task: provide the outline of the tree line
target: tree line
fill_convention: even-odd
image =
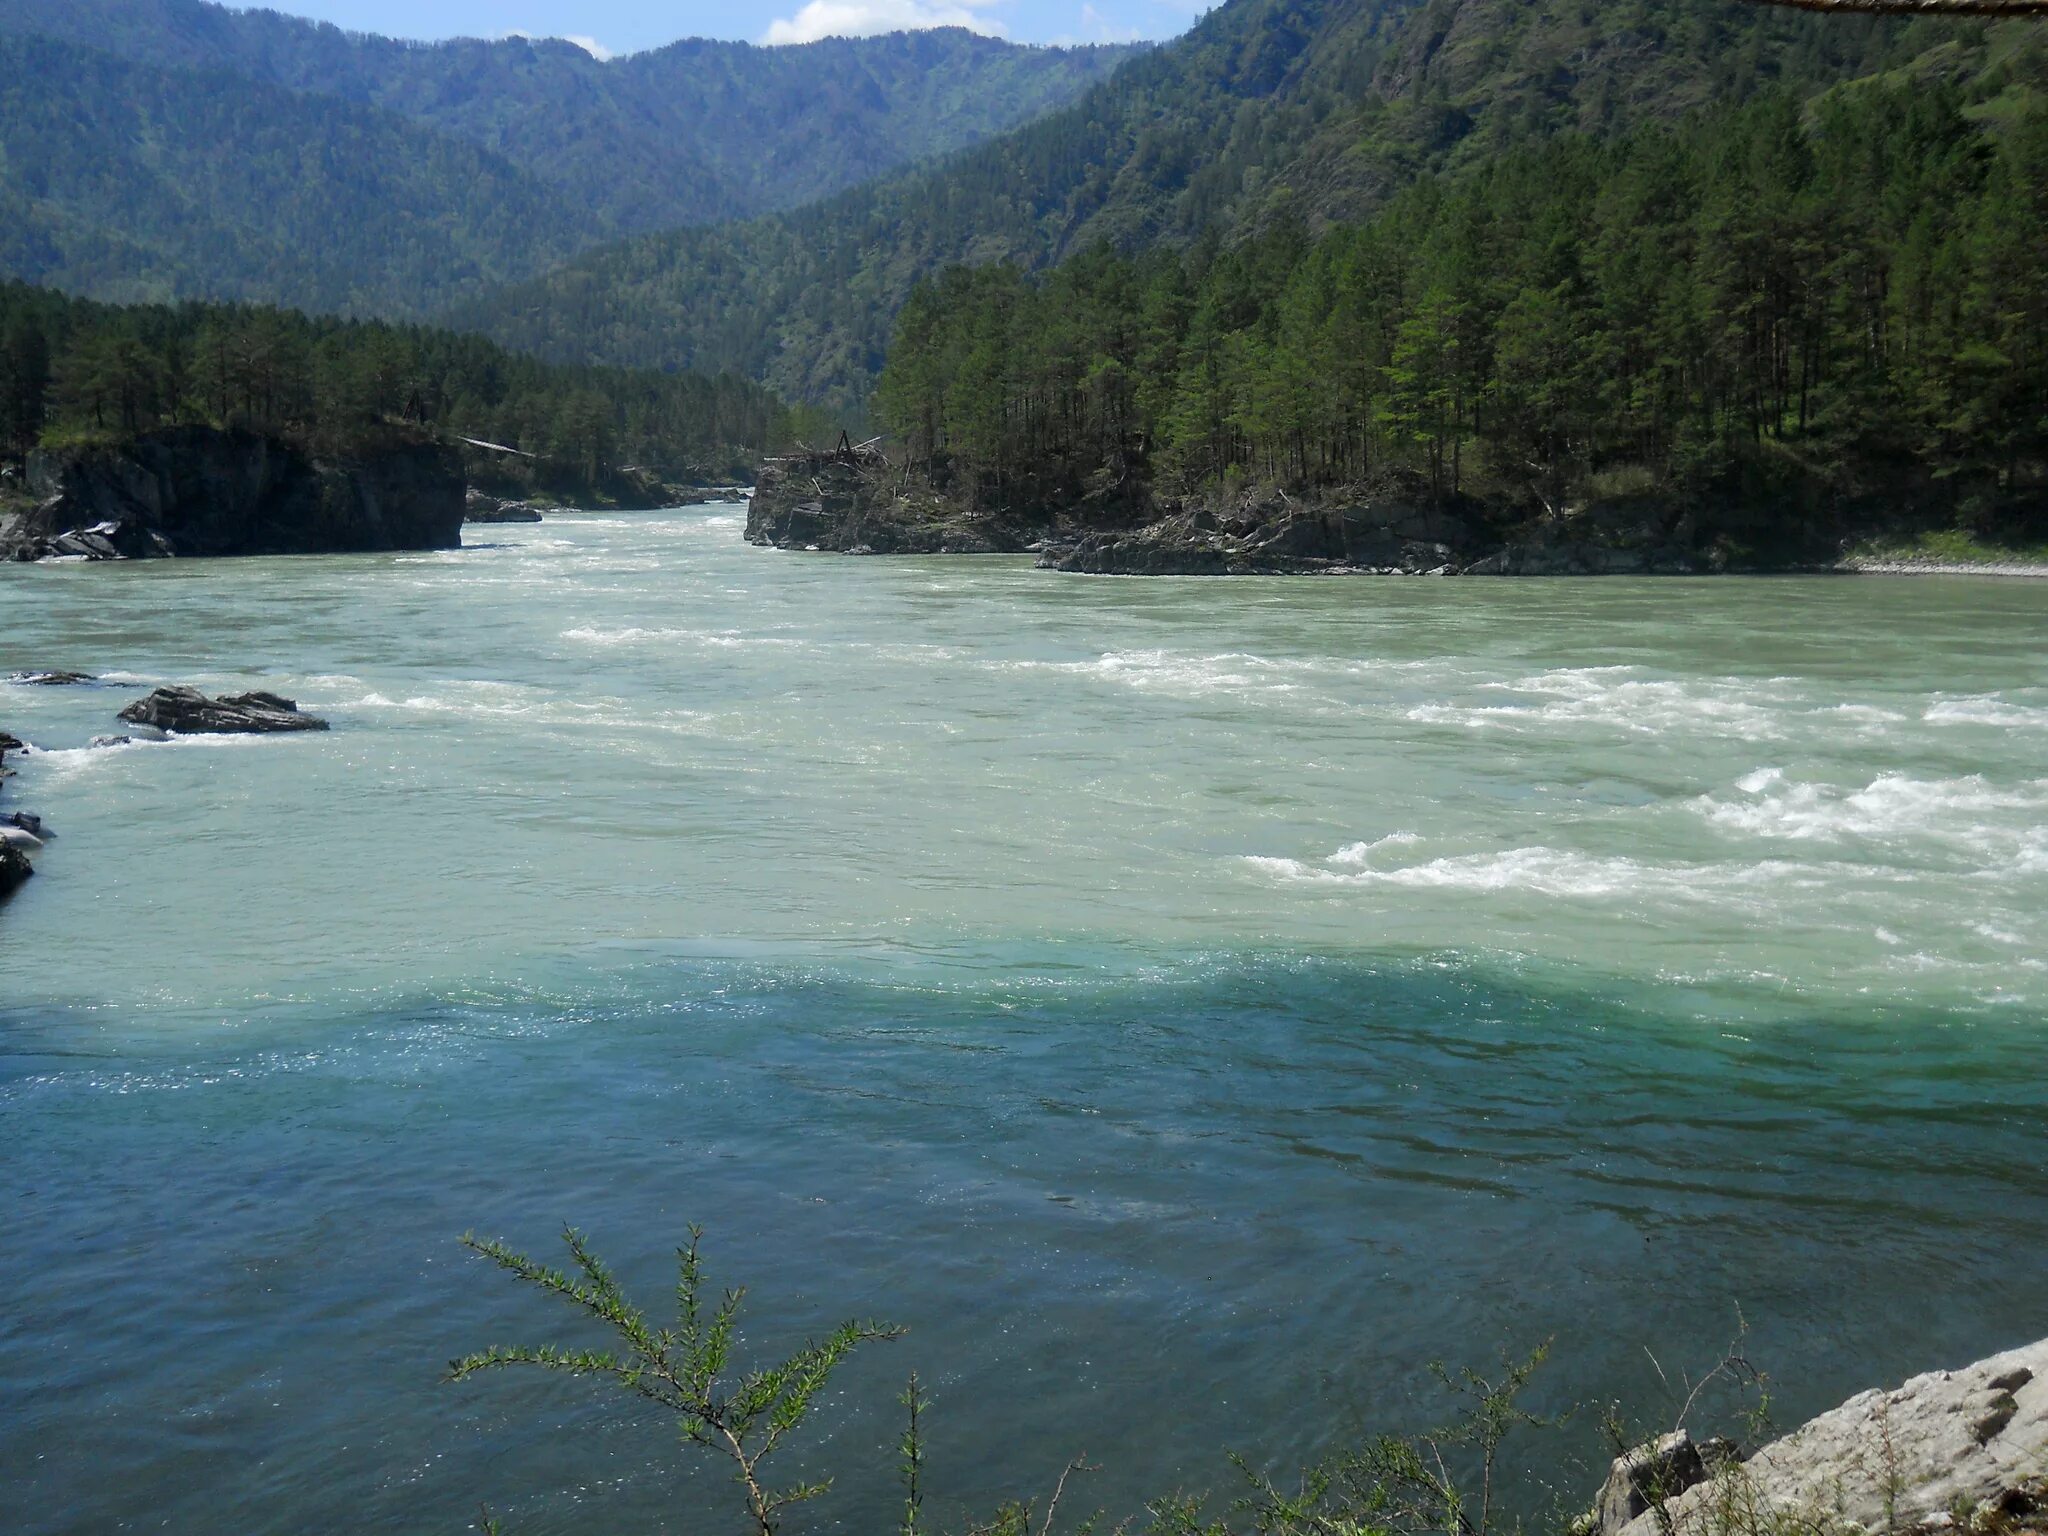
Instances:
[[[1312,235],[1284,218],[1239,243],[1128,257],[1100,247],[1039,278],[1005,266],[954,269],[917,287],[900,318],[875,403],[916,462],[940,467],[985,505],[1036,495],[1137,486],[1179,493],[1234,480],[1314,487],[1356,483],[1389,468],[1423,478],[1440,498],[1474,491],[1553,512],[1593,493],[1793,492],[1805,502],[1937,505],[1983,519],[2048,497],[2048,107],[2030,90],[1996,91],[1974,107],[1948,86],[1862,82],[1803,105],[1789,92],[1608,140],[1569,134],[1403,190],[1371,221]]]
[[[277,308],[208,304],[109,306],[14,282],[0,286],[0,452],[20,455],[46,440],[126,435],[181,422],[244,426],[323,444],[342,444],[379,424],[407,422],[496,443],[566,465],[592,481],[628,464],[672,474],[734,474],[803,425],[763,387],[737,378],[545,364],[475,337],[425,327],[319,318]]]

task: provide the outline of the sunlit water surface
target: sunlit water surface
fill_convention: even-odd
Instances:
[[[1921,579],[1528,582],[1074,579],[1009,560],[864,561],[748,550],[732,507],[666,515],[557,517],[449,555],[0,570],[0,666],[93,670],[94,689],[0,688],[0,724],[41,745],[6,792],[61,833],[0,919],[0,1492],[10,1532],[461,1530],[487,1502],[513,1532],[701,1531],[726,1485],[694,1475],[667,1430],[578,1382],[437,1380],[448,1358],[484,1343],[589,1337],[460,1251],[468,1227],[540,1248],[574,1221],[659,1303],[675,1240],[700,1221],[715,1278],[749,1281],[752,1342],[787,1342],[854,1312],[912,1327],[848,1368],[800,1468],[841,1478],[802,1527],[872,1531],[890,1516],[894,1393],[914,1366],[934,1393],[931,1491],[939,1514],[1045,1488],[1076,1451],[1106,1465],[1078,1498],[1119,1511],[1176,1484],[1225,1487],[1221,1450],[1287,1466],[1354,1434],[1435,1417],[1427,1360],[1484,1362],[1556,1336],[1540,1400],[1663,1405],[1658,1373],[1712,1359],[1742,1313],[1792,1415],[1869,1384],[2048,1332],[2048,583]],[[277,687],[334,721],[330,735],[85,748],[126,700],[163,681]]]

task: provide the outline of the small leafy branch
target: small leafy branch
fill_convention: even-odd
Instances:
[[[1431,1374],[1463,1402],[1449,1425],[1414,1436],[1385,1436],[1305,1472],[1292,1490],[1284,1489],[1239,1456],[1230,1457],[1250,1488],[1233,1509],[1244,1523],[1225,1518],[1204,1519],[1199,1501],[1182,1496],[1156,1502],[1148,1508],[1152,1536],[1370,1536],[1493,1536],[1499,1529],[1495,1495],[1500,1450],[1518,1428],[1552,1428],[1561,1420],[1542,1417],[1520,1406],[1518,1399],[1548,1355],[1547,1343],[1522,1361],[1505,1360],[1497,1377],[1432,1364]],[[1477,1472],[1478,1486],[1470,1491],[1460,1482],[1459,1468]]]
[[[926,1455],[922,1436],[921,1415],[930,1406],[914,1370],[899,1401],[907,1413],[907,1427],[899,1443],[901,1457],[900,1472],[905,1490],[905,1504],[900,1536],[920,1536],[923,1494],[922,1473]]]
[[[450,1363],[448,1379],[457,1382],[483,1371],[517,1365],[609,1379],[622,1389],[656,1404],[674,1416],[683,1440],[731,1460],[756,1536],[774,1536],[783,1511],[827,1492],[830,1480],[770,1488],[762,1465],[799,1428],[834,1369],[862,1342],[900,1338],[903,1328],[849,1320],[772,1368],[746,1372],[727,1385],[743,1288],[730,1289],[707,1315],[699,1253],[700,1229],[692,1226],[688,1246],[678,1250],[675,1323],[655,1330],[573,1227],[562,1234],[577,1273],[549,1268],[501,1243],[466,1234],[462,1243],[512,1275],[581,1309],[613,1332],[621,1347],[615,1351],[495,1347]],[[916,1493],[905,1528],[915,1530]]]

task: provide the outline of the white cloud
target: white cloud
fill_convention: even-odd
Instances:
[[[554,35],[553,39],[567,42],[580,48],[599,61],[607,61],[615,57],[615,53],[593,37],[585,35]],[[513,28],[503,35],[508,38],[519,38],[529,40],[549,40],[548,37]]]
[[[1135,26],[1119,26],[1105,16],[1092,4],[1084,3],[1081,9],[1081,34],[1084,39],[1097,42],[1127,43],[1141,41],[1142,33]]]
[[[1007,36],[1006,27],[984,13],[999,0],[810,0],[793,17],[774,21],[761,41],[768,46],[808,43],[829,37],[858,37],[942,27],[960,27],[989,36]]]

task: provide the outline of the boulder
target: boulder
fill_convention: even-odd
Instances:
[[[33,686],[63,686],[88,684],[97,681],[92,675],[68,671],[30,671],[13,673],[7,679],[10,683]]]
[[[1612,1536],[1659,1502],[1673,1499],[1705,1480],[1710,1472],[1740,1459],[1733,1444],[1717,1437],[1697,1446],[1687,1431],[1681,1429],[1633,1449],[1614,1461],[1596,1507],[1594,1527],[1603,1536]]]
[[[189,687],[173,686],[158,689],[120,711],[120,720],[178,734],[235,734],[327,730],[329,726],[326,720],[300,712],[295,701],[270,693],[258,691],[212,699]]]
[[[1927,1532],[1961,1526],[1985,1530],[2048,1529],[2048,1339],[1962,1367],[1914,1377],[1896,1389],[1867,1391],[1754,1453],[1746,1462],[1727,1461],[1687,1489],[1612,1525],[1604,1494],[1602,1536],[1735,1536],[1773,1530]],[[1623,1476],[1623,1457],[1609,1483]]]
[[[88,742],[89,749],[99,749],[119,747],[133,744],[133,738],[123,735],[97,735]]]

